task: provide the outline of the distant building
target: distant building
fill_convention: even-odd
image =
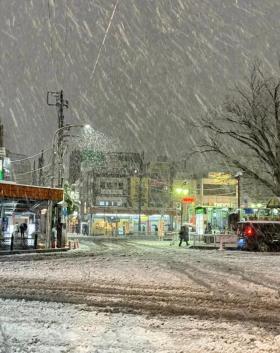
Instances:
[[[152,163],[148,164],[144,163],[144,157],[141,153],[118,152],[106,152],[87,150],[81,151],[81,170],[79,180],[75,182],[76,192],[78,188],[81,204],[80,215],[73,219],[73,223],[80,224],[80,228],[86,227],[90,234],[107,234],[111,235],[118,234],[126,234],[137,231],[146,232],[149,234],[157,234],[156,228],[161,235],[164,230],[170,229],[171,215],[171,211],[169,206],[170,200],[170,195],[168,184],[170,182],[169,169],[166,173],[167,162],[158,161],[156,166]],[[151,189],[152,191],[150,172],[154,180],[154,184],[157,189],[159,183],[160,187],[163,185],[161,197],[156,202],[150,203]]]
[[[108,207],[123,208],[131,207],[132,205],[130,194],[130,178],[138,173],[141,163],[141,156],[137,153],[108,152],[108,153],[85,150],[81,152],[81,173],[79,181],[80,196],[83,213],[87,209],[93,207],[100,207],[104,208]]]
[[[175,173],[172,163],[165,157],[158,157],[156,161],[152,161],[147,164],[146,174],[150,181],[149,198],[149,207],[153,207],[155,208],[162,209],[170,207],[172,198],[171,191],[172,193],[172,185]]]

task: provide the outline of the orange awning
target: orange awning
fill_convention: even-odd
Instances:
[[[42,187],[38,186],[23,185],[11,183],[5,183],[0,183],[0,199],[17,199],[17,200],[21,199],[30,200],[42,200],[40,201],[48,200],[52,201],[59,202],[63,200],[63,189],[57,188]]]

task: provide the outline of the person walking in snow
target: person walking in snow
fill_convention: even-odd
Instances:
[[[179,243],[179,247],[181,246],[183,241],[187,242],[186,243],[186,245],[190,245],[188,244],[189,238],[189,230],[187,226],[185,225],[183,226],[182,226],[179,232],[179,237],[180,241]]]
[[[24,238],[25,228],[24,223],[21,223],[19,227],[20,228],[20,232],[21,238]]]

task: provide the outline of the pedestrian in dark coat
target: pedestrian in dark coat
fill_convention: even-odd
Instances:
[[[19,229],[20,227],[20,233],[22,239],[24,236],[24,227],[23,223],[21,223]]]
[[[189,230],[187,226],[182,226],[179,232],[179,239],[180,237],[179,247],[181,246],[183,241],[187,242],[186,243],[186,245],[188,245],[189,237]]]

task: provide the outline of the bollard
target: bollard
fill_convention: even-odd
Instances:
[[[13,251],[14,243],[14,235],[12,234],[11,238],[10,251]]]
[[[35,233],[34,242],[34,249],[37,249],[38,239],[38,235],[39,234]]]

